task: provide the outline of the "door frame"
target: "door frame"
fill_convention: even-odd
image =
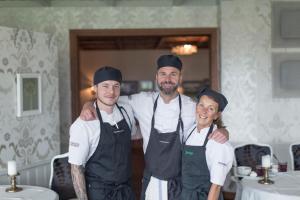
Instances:
[[[210,35],[210,42],[209,46],[210,52],[209,58],[210,64],[210,79],[211,87],[216,90],[220,90],[220,76],[219,39],[219,28],[164,28],[162,29],[95,29],[91,30],[91,29],[70,30],[69,34],[70,36],[70,70],[71,74],[70,78],[71,84],[71,91],[72,113],[72,122],[76,120],[80,113],[80,79],[81,81],[79,61],[80,57],[79,55],[80,51],[79,43],[80,45],[80,38],[93,37],[99,36],[102,37],[111,37],[130,36],[134,37],[143,36],[185,36],[206,35]]]

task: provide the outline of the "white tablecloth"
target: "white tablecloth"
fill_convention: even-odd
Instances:
[[[239,182],[238,182],[236,199],[247,200],[300,200],[300,171],[292,171],[288,172],[282,173],[277,173],[273,178],[269,178],[275,182],[275,183],[271,185],[267,185],[259,184],[257,179],[244,178]]]
[[[57,193],[47,188],[35,186],[21,185],[17,187],[22,187],[23,189],[22,191],[13,193],[9,193],[4,190],[10,186],[6,185],[0,185],[0,199],[3,200],[59,200]]]

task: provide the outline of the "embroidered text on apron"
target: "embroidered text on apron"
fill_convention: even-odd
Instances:
[[[173,132],[161,133],[156,129],[154,128],[155,122],[155,113],[157,106],[158,96],[154,102],[153,113],[151,124],[151,129],[150,136],[147,148],[145,154],[145,167],[143,181],[142,185],[141,200],[145,200],[145,194],[151,175],[159,179],[168,181],[168,200],[176,200],[180,198],[181,186],[180,174],[181,172],[181,153],[180,130],[180,126],[183,131],[183,125],[181,117],[181,107],[182,107],[180,94],[179,97],[179,106],[180,110],[179,115],[176,131]]]
[[[101,134],[97,148],[87,163],[85,169],[85,174],[88,197],[89,200],[134,200],[134,195],[130,185],[131,169],[131,131],[127,123],[121,110],[122,108],[126,112],[123,108],[116,105],[123,117],[123,119],[114,126],[112,126],[108,123],[103,122],[99,109],[96,102],[96,110],[100,124]]]

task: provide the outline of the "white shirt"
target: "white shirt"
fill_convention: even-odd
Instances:
[[[120,97],[120,101],[128,102],[132,107],[135,116],[139,122],[140,127],[143,140],[143,150],[145,154],[149,140],[151,128],[151,123],[153,112],[154,103],[159,93],[157,92],[140,92],[142,93],[135,94],[128,97],[124,96]],[[169,103],[165,103],[160,95],[157,102],[157,107],[155,113],[155,122],[154,127],[159,131],[163,133],[166,132],[172,132],[176,130],[179,117],[179,98],[178,96],[170,101]],[[195,117],[196,103],[189,97],[184,95],[180,95],[181,97],[182,108],[181,109],[181,116],[184,126],[184,135],[194,125],[195,121]],[[146,200],[167,200],[167,181],[157,179],[157,178],[151,176],[146,192]],[[181,132],[181,138],[183,133]]]
[[[77,118],[75,122],[71,125],[70,130],[69,153],[69,163],[77,165],[81,165],[85,166],[86,163],[95,151],[98,145],[100,139],[101,131],[100,127],[100,123],[98,119],[90,121],[85,121]],[[118,108],[115,105],[111,114],[109,114],[104,111],[100,110],[101,115],[103,122],[107,122],[111,125],[115,125],[124,118],[123,117]],[[122,107],[127,111],[128,117],[123,109],[121,110],[128,125],[132,129],[131,132],[132,136],[136,131],[136,127],[134,124],[134,119],[132,110],[130,106],[125,104],[117,104]],[[128,118],[129,115],[130,121]]]
[[[206,148],[206,160],[210,174],[210,182],[221,186],[224,184],[226,177],[227,174],[231,168],[233,163],[234,155],[233,147],[231,145],[228,141],[222,144],[217,142],[213,140],[209,140],[207,143]],[[199,133],[196,127],[195,129],[191,135],[186,141],[186,145],[195,146],[202,146],[208,133],[210,127],[206,127],[208,128],[201,129]],[[194,127],[192,127],[187,134],[188,136]],[[217,126],[214,126],[213,130],[215,130]]]
[[[149,140],[151,128],[151,122],[153,113],[153,109],[154,103],[158,95],[158,92],[142,92],[129,96],[121,96],[120,99],[121,102],[128,102],[131,106],[133,110],[135,116],[139,122],[140,127],[143,140],[143,149],[145,154]],[[176,130],[179,117],[179,98],[178,96],[170,101],[169,103],[165,103],[161,97],[159,96],[155,113],[155,123],[154,127],[159,131],[163,133],[166,132],[172,132]],[[181,114],[184,126],[184,134],[194,125],[195,121],[195,112],[196,104],[191,98],[181,94],[182,107]]]

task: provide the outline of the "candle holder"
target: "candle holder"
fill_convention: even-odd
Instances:
[[[15,175],[7,175],[11,178],[10,179],[11,186],[4,191],[12,193],[14,192],[18,192],[24,190],[20,187],[17,187],[16,184],[16,176],[21,175],[18,173]]]
[[[271,168],[267,167],[263,167],[264,173],[263,179],[259,180],[258,183],[267,185],[274,184],[274,181],[270,180],[269,177],[269,169]]]

